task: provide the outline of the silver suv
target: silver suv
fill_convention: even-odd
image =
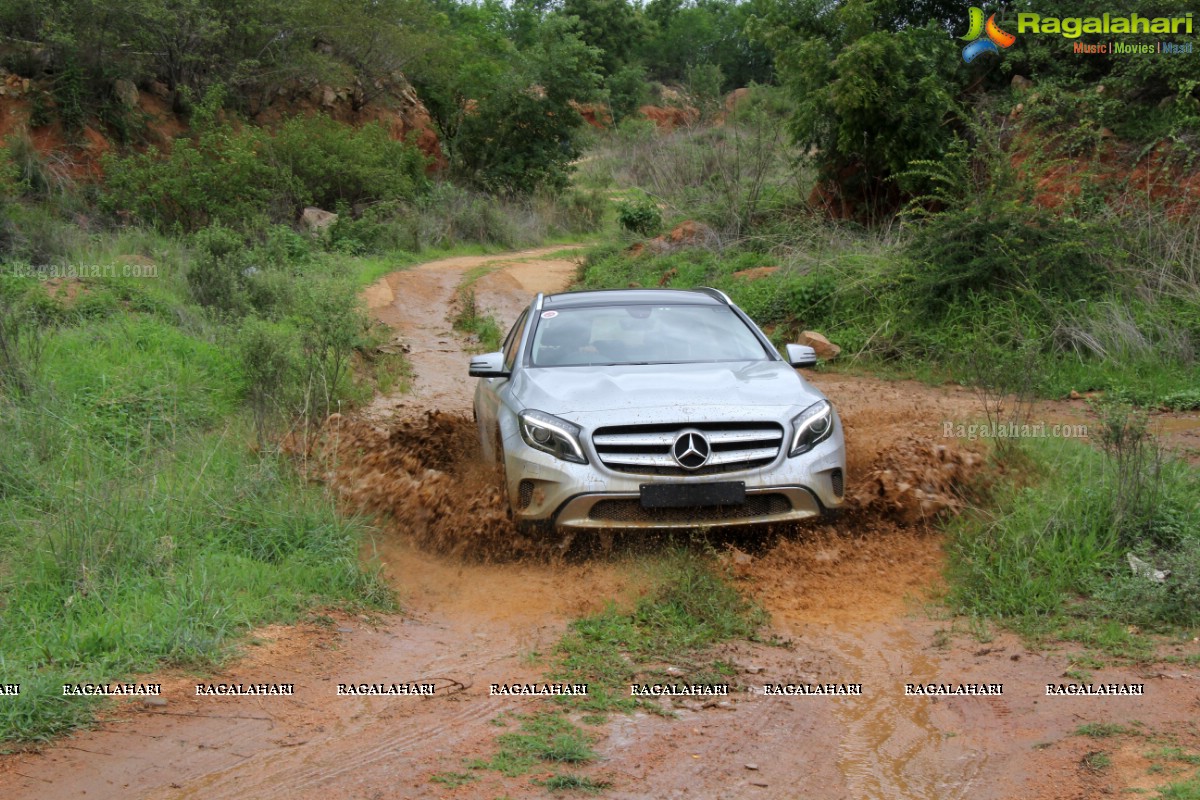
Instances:
[[[788,344],[786,362],[756,325],[719,290],[637,289],[538,295],[507,334],[502,351],[473,357],[468,373],[479,379],[473,402],[484,458],[500,464],[503,490],[520,529],[667,528],[772,523],[796,520],[834,510],[843,502],[845,459],[843,431],[833,406],[793,368],[816,364],[812,348]]]

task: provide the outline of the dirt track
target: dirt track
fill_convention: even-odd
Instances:
[[[475,283],[479,304],[509,324],[532,291],[558,289],[571,279],[574,264],[553,247],[503,256],[448,259],[390,275],[364,293],[372,312],[404,336],[416,374],[411,395],[380,399],[355,419],[333,421],[327,451],[336,455],[325,477],[350,507],[389,513],[366,556],[377,557],[401,594],[405,615],[377,619],[351,618],[259,632],[257,645],[219,677],[162,677],[167,706],[121,708],[96,728],[37,752],[0,760],[0,798],[375,798],[543,796],[529,780],[482,772],[482,780],[454,789],[429,781],[437,772],[462,770],[463,759],[491,754],[497,729],[489,722],[501,712],[542,702],[488,697],[486,683],[539,679],[539,667],[526,655],[547,650],[573,616],[636,597],[642,583],[637,552],[654,543],[620,543],[613,554],[554,559],[512,540],[486,482],[470,466],[469,385],[462,343],[451,331],[446,309],[466,270],[495,267]],[[675,720],[641,714],[614,718],[599,730],[601,761],[580,771],[614,784],[604,796],[618,798],[1086,798],[1138,784],[1146,765],[1136,749],[1114,754],[1114,768],[1102,773],[1080,765],[1095,742],[1069,734],[1084,722],[1137,720],[1196,749],[1200,686],[1195,668],[1168,665],[1139,671],[1096,669],[1093,680],[1146,683],[1145,699],[1047,699],[1043,688],[1070,668],[1067,651],[1032,653],[1007,634],[982,644],[927,602],[941,589],[941,539],[921,518],[955,503],[953,484],[979,469],[979,458],[940,436],[942,419],[973,421],[981,415],[971,392],[834,375],[814,379],[840,409],[847,426],[856,506],[844,521],[761,540],[740,539],[728,558],[739,583],[771,612],[773,630],[795,642],[791,650],[739,643],[727,647],[726,659],[750,669],[741,683],[862,682],[865,694],[855,698],[774,698],[743,694],[729,708],[683,709]],[[196,698],[191,691],[197,681],[295,682],[294,698]],[[436,697],[338,698],[334,686],[346,681],[435,683]],[[903,696],[904,683],[1004,683],[1003,696],[929,699]],[[1055,402],[1035,412],[1048,421],[1082,421],[1081,404]]]

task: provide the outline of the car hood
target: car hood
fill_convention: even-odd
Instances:
[[[648,413],[656,409],[670,410],[670,416],[677,418],[712,412],[718,407],[733,409],[806,407],[824,396],[783,361],[748,362],[532,368],[518,372],[512,388],[514,395],[525,408],[534,408],[554,414],[585,414],[595,412],[635,410]]]

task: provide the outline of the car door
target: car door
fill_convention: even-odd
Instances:
[[[479,383],[476,394],[476,413],[481,443],[485,460],[492,461],[496,459],[495,445],[499,439],[499,416],[502,399],[501,394],[510,382],[510,378],[482,378]],[[527,308],[520,316],[507,335],[502,346],[505,370],[511,372],[515,365],[517,353],[520,349],[528,313]]]

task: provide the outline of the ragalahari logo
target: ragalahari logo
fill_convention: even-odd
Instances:
[[[966,35],[959,38],[970,43],[963,48],[962,54],[964,61],[970,63],[981,54],[989,52],[999,54],[999,48],[1008,48],[1015,42],[1016,37],[1000,29],[996,24],[994,14],[988,17],[985,24],[983,10],[977,7],[969,7],[969,29]]]

